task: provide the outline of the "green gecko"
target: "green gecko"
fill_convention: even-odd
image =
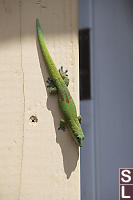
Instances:
[[[71,132],[72,136],[75,141],[77,145],[81,147],[83,145],[84,135],[80,124],[81,120],[81,116],[77,116],[77,113],[75,104],[73,100],[67,87],[69,83],[68,75],[67,74],[67,69],[64,73],[63,68],[63,67],[58,71],[50,55],[45,43],[41,27],[38,18],[36,21],[37,29],[37,33],[40,45],[41,50],[43,55],[44,60],[48,70],[50,77],[47,82],[50,94],[58,94],[58,97],[59,105],[64,117],[64,120],[61,120],[59,129],[65,130],[65,127],[66,125]]]

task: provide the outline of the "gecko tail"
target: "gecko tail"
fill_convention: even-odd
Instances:
[[[42,33],[42,31],[39,21],[38,17],[36,20],[37,31]]]
[[[51,56],[50,55],[45,42],[42,29],[41,30],[41,26],[39,22],[39,20],[37,17],[36,22],[37,34],[40,46],[44,60],[49,72],[52,79],[54,80],[55,74],[58,76],[60,76],[60,75],[55,65]]]

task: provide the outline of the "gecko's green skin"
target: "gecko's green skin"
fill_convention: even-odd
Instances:
[[[65,125],[68,127],[72,134],[72,136],[75,141],[77,145],[81,147],[83,145],[84,135],[80,125],[81,117],[79,116],[78,118],[77,114],[76,107],[74,102],[67,87],[69,82],[69,80],[67,77],[66,73],[62,71],[62,69],[61,67],[61,71],[58,71],[50,55],[46,46],[41,28],[39,22],[38,18],[36,21],[37,28],[37,32],[40,45],[41,49],[44,59],[46,65],[51,79],[52,79],[53,83],[52,81],[51,87],[49,86],[50,93],[56,93],[57,91],[58,95],[59,105],[64,116],[64,120],[61,120],[60,125],[60,129],[65,127],[63,126]],[[48,82],[50,83],[50,78]]]

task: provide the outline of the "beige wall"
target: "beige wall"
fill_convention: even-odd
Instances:
[[[69,88],[73,96],[78,107],[78,54],[78,45],[77,0],[0,0],[0,114],[0,200],[76,200],[80,199],[79,157],[79,152],[68,131],[63,132],[58,130],[59,123],[61,116],[57,101],[57,96],[50,96],[46,89],[46,82],[48,75],[42,57],[39,46],[37,41],[35,23],[36,18],[39,18],[45,37],[48,48],[58,68],[62,65],[69,70],[70,83]],[[37,123],[31,122],[30,118],[33,114],[38,119]]]

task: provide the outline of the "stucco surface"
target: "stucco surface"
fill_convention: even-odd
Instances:
[[[16,0],[1,0],[0,3],[0,83],[0,109],[1,113],[0,118],[0,184],[0,200],[37,200],[76,200],[80,199],[80,186],[79,163],[79,151],[68,131],[63,132],[58,131],[59,121],[62,116],[58,106],[57,97],[49,95],[46,86],[46,82],[48,75],[39,47],[36,34],[35,19],[39,18],[44,34],[49,51],[59,69],[62,64],[69,72],[70,82],[69,89],[79,109],[78,78],[78,35],[77,0],[41,0],[24,0],[20,1]],[[31,116],[36,117],[37,122],[32,122]]]

